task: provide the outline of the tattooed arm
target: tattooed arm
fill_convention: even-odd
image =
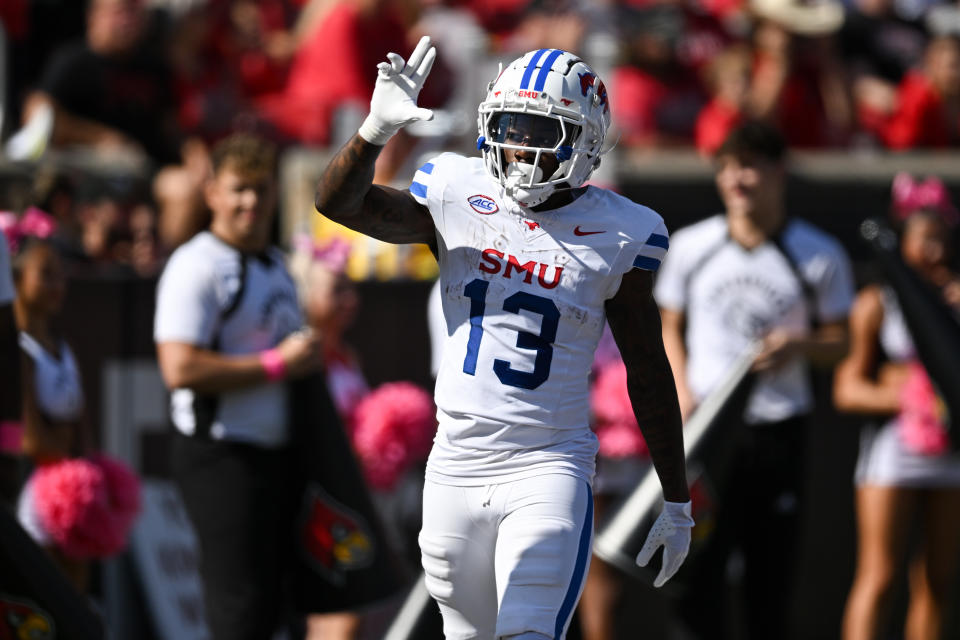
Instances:
[[[372,184],[375,161],[383,147],[368,142],[359,135],[355,135],[336,154],[320,177],[316,191],[315,202],[316,210],[329,219],[369,236],[391,243],[424,243],[433,244],[435,240],[434,225],[427,208],[417,202],[409,192]]]
[[[335,156],[319,180],[315,200],[316,210],[330,219],[369,236],[392,243],[406,243],[421,242],[429,244],[436,254],[434,226],[427,208],[416,202],[410,193],[372,184],[375,162],[383,147],[398,130],[412,123],[433,118],[432,110],[417,107],[416,100],[437,55],[428,36],[423,36],[407,61],[395,53],[387,53],[387,60],[377,65],[377,76],[369,113],[357,133]]]
[[[634,411],[650,452],[652,460],[662,485],[665,500],[672,502],[686,502],[690,499],[687,485],[680,409],[674,379],[663,346],[659,311],[652,297],[653,277],[651,272],[635,269],[624,275],[618,293],[606,302],[607,320],[626,366],[628,391]]]

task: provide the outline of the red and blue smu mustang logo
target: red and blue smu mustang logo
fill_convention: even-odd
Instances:
[[[495,200],[488,196],[479,194],[471,196],[467,199],[468,203],[474,211],[484,215],[489,215],[495,213],[499,210]]]
[[[605,112],[608,108],[608,101],[607,92],[602,81],[598,80],[596,75],[591,73],[579,73],[580,87],[583,96],[587,96],[590,88],[594,88],[600,105],[604,107]]]

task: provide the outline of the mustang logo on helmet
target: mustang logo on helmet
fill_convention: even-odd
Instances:
[[[598,98],[598,104],[604,107],[605,112],[608,108],[607,92],[605,86],[602,81],[598,80],[596,75],[592,73],[579,73],[581,91],[583,96],[587,96],[590,88],[594,86],[596,95]]]

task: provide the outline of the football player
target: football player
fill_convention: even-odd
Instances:
[[[326,217],[375,238],[394,243],[428,243],[438,258],[447,336],[435,390],[439,427],[427,469],[420,543],[427,588],[440,605],[446,638],[537,640],[564,637],[588,568],[592,536],[592,480],[598,442],[589,427],[588,373],[606,318],[628,367],[630,397],[661,481],[665,504],[637,561],[644,565],[661,545],[665,560],[655,583],[659,587],[675,573],[687,553],[692,525],[677,394],[662,342],[659,314],[651,294],[654,273],[668,248],[667,232],[660,215],[610,191],[584,184],[598,164],[611,116],[605,86],[587,64],[571,53],[549,48],[527,53],[500,72],[479,108],[479,158],[444,152],[420,167],[407,191],[372,185],[375,160],[385,144],[401,127],[433,116],[415,102],[436,55],[426,36],[406,61],[393,52],[380,64],[369,115],[356,135],[335,155],[318,182],[315,207]]]

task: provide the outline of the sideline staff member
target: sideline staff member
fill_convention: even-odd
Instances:
[[[204,197],[212,213],[211,225],[173,252],[159,282],[154,330],[161,373],[171,392],[172,420],[178,432],[171,451],[174,475],[201,545],[201,568],[209,629],[216,640],[265,640],[272,636],[284,606],[283,578],[292,557],[293,530],[298,499],[284,380],[309,374],[321,365],[319,339],[298,330],[304,325],[295,289],[279,249],[267,247],[275,208],[275,149],[258,138],[239,134],[221,141],[213,152],[214,177],[205,185]]]

